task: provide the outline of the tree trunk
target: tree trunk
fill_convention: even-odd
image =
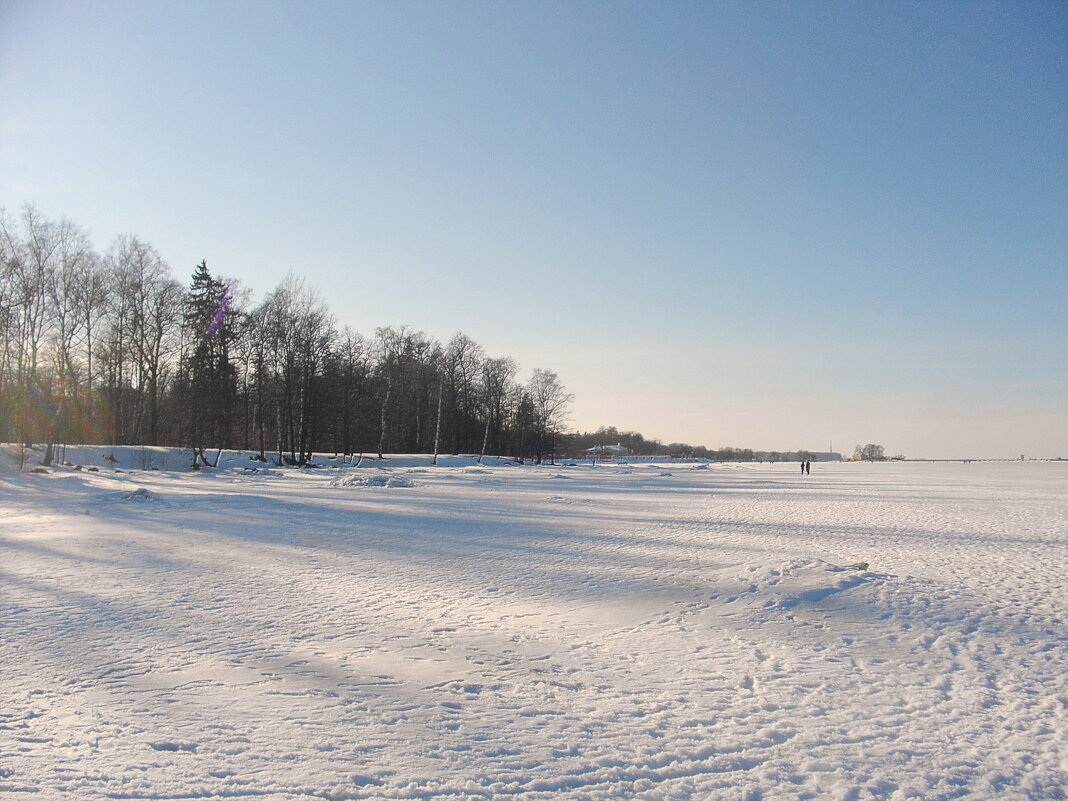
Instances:
[[[444,381],[443,377],[439,381],[439,387],[436,417],[436,423],[434,443],[434,450],[433,465],[437,465],[439,450],[442,413],[442,407],[443,385]]]
[[[491,416],[487,411],[487,416],[483,439],[478,463],[482,465],[487,448],[489,436],[491,420]]]
[[[387,378],[386,392],[381,409],[380,426],[380,437],[378,445],[378,455],[379,459],[383,459],[383,452],[385,443],[386,431],[387,410],[391,394],[392,382],[390,378]]]

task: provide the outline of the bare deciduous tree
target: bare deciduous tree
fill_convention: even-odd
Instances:
[[[513,380],[518,371],[518,366],[514,360],[508,357],[499,357],[483,360],[481,382],[479,393],[484,415],[484,429],[479,460],[480,464],[487,453],[492,433],[498,438],[497,443],[498,450],[501,445],[500,436],[503,425],[506,403]]]
[[[854,460],[867,461],[881,461],[885,460],[885,450],[882,445],[872,444],[857,445],[854,451]]]
[[[567,419],[568,408],[575,396],[566,392],[555,371],[539,368],[534,371],[528,387],[534,413],[534,424],[536,439],[536,462],[541,463],[545,452],[549,451],[551,462],[555,461],[556,444],[558,435]]]

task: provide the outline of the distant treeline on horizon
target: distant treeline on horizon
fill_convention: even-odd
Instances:
[[[621,431],[615,427],[600,427],[597,431],[568,434],[562,454],[569,457],[586,456],[592,449],[604,449],[605,455],[611,454],[610,447],[615,446],[625,449],[627,456],[662,456],[736,462],[767,461],[777,462],[810,460],[815,461],[839,461],[843,459],[842,454],[835,452],[821,452],[804,450],[788,451],[755,451],[749,448],[724,447],[716,449],[676,442],[666,444],[657,439],[647,440],[641,433],[633,431]]]

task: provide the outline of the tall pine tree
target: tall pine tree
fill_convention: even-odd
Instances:
[[[183,428],[184,437],[194,452],[194,464],[198,457],[203,464],[209,463],[204,454],[205,447],[227,448],[232,446],[234,408],[236,404],[236,370],[230,359],[230,349],[234,335],[234,326],[229,310],[230,298],[226,284],[212,277],[203,260],[195,269],[186,298],[183,318],[184,342],[181,370],[184,401]]]

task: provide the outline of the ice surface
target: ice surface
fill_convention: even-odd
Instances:
[[[0,794],[4,798],[490,799],[1063,799],[1068,777],[1068,463],[813,465],[812,476],[795,476],[793,465],[504,466],[455,457],[434,468],[417,456],[375,461],[322,460],[322,470],[279,468],[225,453],[220,469],[189,473],[188,456],[163,449],[70,453],[66,460],[100,472],[60,468],[44,475],[0,468]],[[402,491],[365,490],[375,476],[407,481]]]

